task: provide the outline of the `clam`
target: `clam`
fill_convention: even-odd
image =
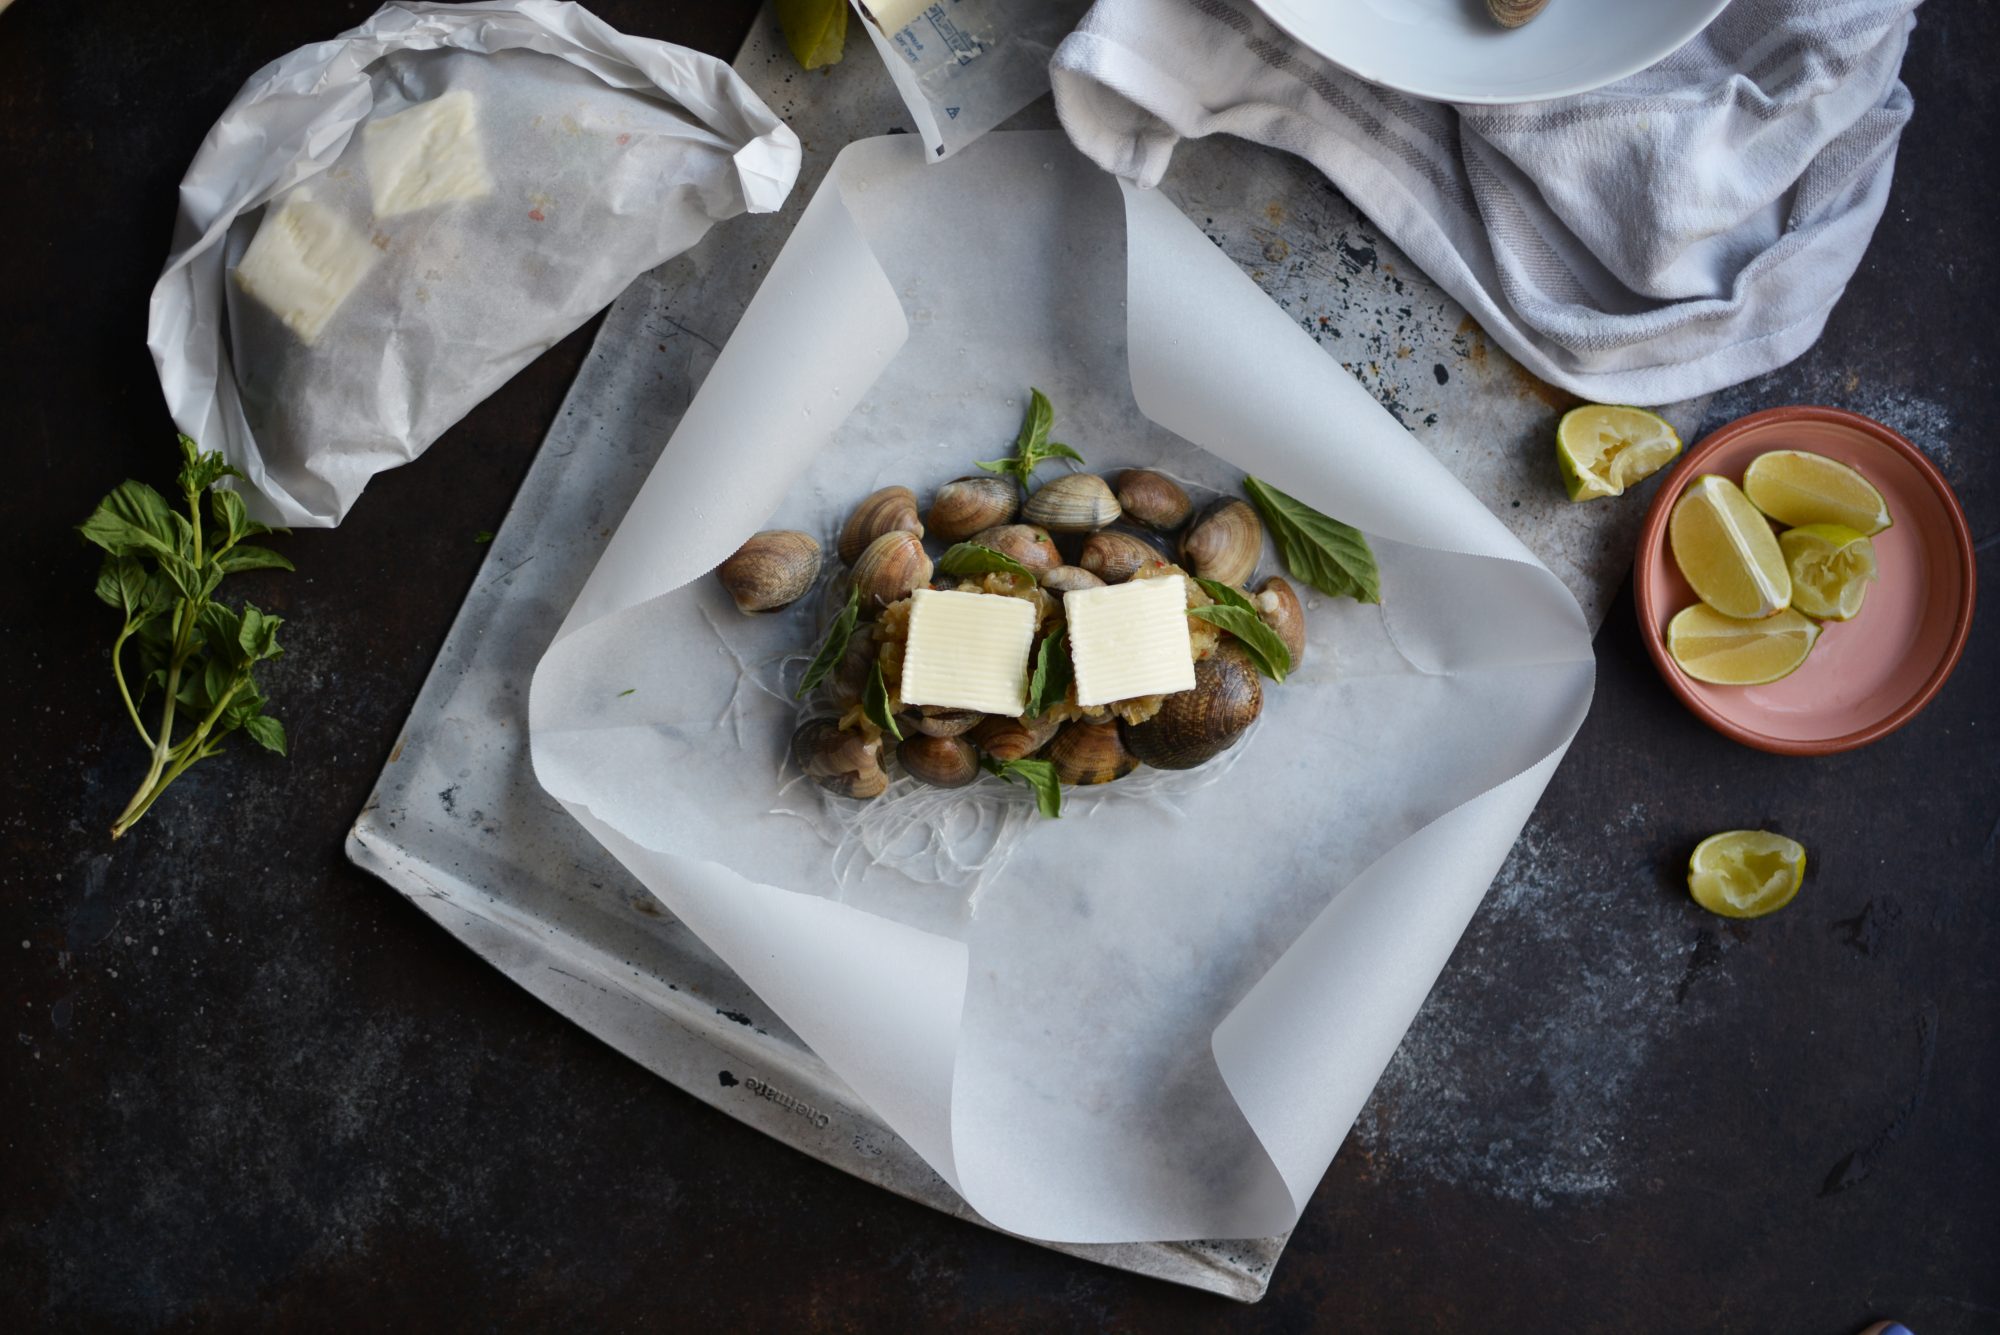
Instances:
[[[973,729],[986,716],[979,711],[930,705],[914,706],[915,711],[909,718],[910,725],[917,731],[932,738],[954,738]]]
[[[1304,614],[1299,598],[1289,582],[1277,575],[1265,580],[1251,600],[1257,610],[1260,619],[1276,633],[1289,651],[1293,669],[1301,663],[1306,645]]]
[[[1199,576],[1237,587],[1246,583],[1255,570],[1263,549],[1263,524],[1252,507],[1241,499],[1223,498],[1211,503],[1198,512],[1181,537],[1181,564]]]
[[[851,635],[845,652],[832,674],[835,699],[842,705],[850,707],[862,699],[871,670],[878,659],[878,648],[870,628],[865,625],[857,627]]]
[[[959,736],[916,735],[907,738],[897,746],[897,758],[905,770],[921,782],[942,788],[956,788],[970,783],[981,773],[976,751],[970,742]]]
[[[1549,0],[1486,0],[1487,9],[1491,17],[1502,26],[1508,28],[1518,28],[1533,19],[1544,9]]]
[[[872,800],[887,788],[888,777],[881,767],[880,740],[864,738],[860,733],[842,730],[832,718],[817,718],[802,724],[793,735],[791,746],[794,762],[822,788],[843,796]]]
[[[1012,718],[994,715],[986,717],[970,734],[972,741],[988,755],[999,761],[1024,759],[1042,748],[1055,733],[1060,725],[1045,718]]]
[[[1111,782],[1131,772],[1140,763],[1121,741],[1118,723],[1076,721],[1064,725],[1048,745],[1047,758],[1053,762],[1058,778],[1062,783],[1087,786]]]
[[[1259,714],[1263,697],[1257,672],[1244,652],[1232,644],[1195,663],[1196,684],[1193,689],[1167,695],[1159,712],[1143,723],[1123,725],[1123,743],[1141,762],[1162,769],[1187,769],[1197,767],[1233,745]]]
[[[1165,475],[1146,469],[1129,469],[1119,474],[1114,481],[1114,492],[1126,518],[1147,527],[1162,531],[1170,531],[1180,526],[1187,518],[1192,508],[1192,502],[1183,488]]]
[[[1084,543],[1078,562],[1079,567],[1108,584],[1116,584],[1128,580],[1136,570],[1147,563],[1164,561],[1164,555],[1150,543],[1132,534],[1114,531],[1093,533]]]
[[[896,530],[883,533],[868,544],[853,563],[852,580],[860,590],[865,608],[878,609],[898,600],[929,581],[933,571],[933,564],[917,536],[907,531]]]
[[[1022,507],[1022,519],[1057,533],[1091,533],[1116,521],[1122,512],[1119,502],[1102,478],[1090,473],[1074,473],[1059,477],[1039,488]]]
[[[1013,481],[993,476],[976,476],[956,479],[941,486],[935,495],[926,520],[931,536],[946,542],[964,541],[982,530],[1008,523],[1014,518],[1018,508],[1018,491]]]
[[[974,535],[969,541],[988,547],[1014,559],[1038,575],[1064,563],[1048,530],[1034,524],[1014,523],[984,529]]]
[[[1061,565],[1042,574],[1039,581],[1043,588],[1058,593],[1081,589],[1104,586],[1105,581],[1095,574],[1079,566]]]
[[[807,533],[790,530],[770,530],[756,533],[716,569],[718,577],[740,612],[753,613],[776,610],[794,602],[810,588],[820,569],[823,557],[819,543]]]
[[[842,530],[837,543],[837,553],[845,564],[854,565],[871,543],[884,534],[900,531],[923,537],[924,527],[918,516],[917,498],[912,490],[903,486],[888,486],[875,491],[855,507]]]

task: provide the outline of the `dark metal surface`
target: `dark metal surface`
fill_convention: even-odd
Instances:
[[[1254,1310],[1113,1273],[940,1217],[788,1151],[651,1077],[562,1021],[342,858],[341,838],[379,770],[456,607],[588,341],[582,330],[501,391],[416,465],[379,479],[342,530],[291,539],[300,574],[245,583],[292,622],[271,692],[294,737],[292,761],[240,754],[201,766],[120,846],[103,834],[141,767],[104,666],[110,615],[88,597],[94,561],[66,529],[124,475],[168,481],[170,432],[143,343],[145,298],[168,243],[175,183],[202,134],[253,67],[361,18],[366,4],[19,2],[0,17],[0,382],[11,444],[6,506],[8,755],[0,831],[0,947],[13,1030],[0,1057],[0,1327],[345,1326],[908,1328],[1848,1332],[1897,1314],[1923,1334],[2000,1329],[2000,1059],[1995,896],[2000,889],[2000,632],[1988,607],[1952,684],[1911,727],[1867,751],[1817,762],[1758,755],[1705,731],[1654,679],[1623,598],[1599,638],[1600,686],[1591,718],[1411,1037],[1453,1080],[1391,1075],[1306,1214],[1265,1302]],[[1708,424],[1769,403],[1823,401],[1877,415],[1933,452],[1971,515],[1989,600],[2000,590],[1994,232],[1999,11],[1940,3],[1923,8],[1905,73],[1918,98],[1887,219],[1823,342],[1794,367],[1721,396]],[[1729,927],[1686,902],[1678,869],[1701,834],[1764,823],[1805,840],[1815,865],[1799,901],[1773,920]],[[751,6],[602,0],[612,23],[730,55]]]

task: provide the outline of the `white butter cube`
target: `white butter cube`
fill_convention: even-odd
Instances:
[[[306,343],[312,344],[335,312],[380,257],[367,238],[332,210],[313,202],[307,190],[296,190],[280,207],[268,208],[233,277],[245,292],[265,306]]]
[[[1029,656],[1037,621],[1037,607],[1027,600],[1004,595],[919,589],[913,595],[900,687],[903,703],[971,710],[1012,717],[1025,711]]]
[[[387,218],[454,201],[486,197],[493,190],[478,132],[476,102],[471,92],[460,89],[365,125],[362,131],[363,158],[377,218]]]
[[[1195,680],[1187,618],[1185,580],[1176,575],[1067,592],[1064,597],[1070,652],[1080,706],[1102,705],[1138,696],[1165,694],[1194,688]]]

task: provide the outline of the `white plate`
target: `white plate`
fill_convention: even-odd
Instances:
[[[1520,29],[1504,30],[1487,16],[1484,0],[1254,0],[1270,19],[1309,49],[1362,78],[1425,98],[1462,103],[1508,103],[1543,100],[1592,90],[1639,71],[1677,50],[1709,24],[1729,0],[1552,0],[1541,14]]]

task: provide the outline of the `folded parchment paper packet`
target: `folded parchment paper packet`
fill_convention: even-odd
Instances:
[[[950,156],[1050,89],[1049,65],[1056,46],[1079,24],[1091,0],[853,0],[867,30],[934,161]]]
[[[529,698],[532,757],[541,783],[738,974],[982,1215],[1001,1228],[1048,1240],[1095,1242],[1265,1236],[1290,1228],[1473,912],[1587,709],[1594,675],[1587,626],[1566,588],[1169,202],[1095,171],[1057,134],[993,133],[941,167],[908,135],[861,141],[843,151],[735,330],[538,667]],[[821,799],[783,760],[794,707],[747,672],[810,644],[809,623],[737,614],[709,572],[754,530],[775,525],[829,532],[852,501],[892,479],[925,491],[1005,449],[1030,384],[1051,394],[1060,436],[1101,467],[1153,463],[1220,489],[1251,472],[1368,532],[1384,568],[1384,606],[1315,599],[1303,668],[1267,694],[1266,718],[1228,774],[1172,807],[1105,794],[1031,831],[1002,873],[972,900],[880,868],[839,890],[826,846],[795,805]]]
[[[209,134],[184,177],[173,251],[151,298],[148,337],[171,414],[180,428],[242,469],[260,498],[251,502],[261,519],[297,527],[336,525],[374,473],[407,462],[534,357],[611,301],[633,278],[694,244],[716,220],[778,209],[798,173],[799,141],[724,63],[691,50],[619,33],[577,5],[545,0],[494,0],[470,4],[389,3],[350,33],[288,54],[251,77]],[[230,281],[265,216],[288,206],[306,269],[262,254],[239,281]],[[359,129],[449,94],[455,119],[401,145]],[[284,322],[269,304],[273,293],[307,303]],[[396,182],[383,179],[395,167],[414,168]]]

